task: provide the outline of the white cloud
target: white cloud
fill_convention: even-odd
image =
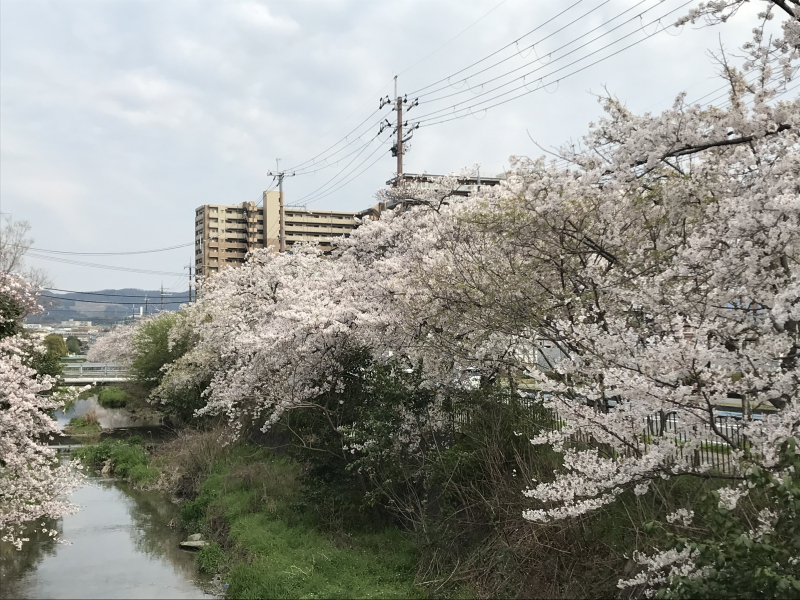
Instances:
[[[4,0],[0,5],[0,128],[3,211],[31,220],[36,237],[53,249],[99,251],[169,246],[192,240],[193,208],[206,202],[256,200],[271,181],[267,174],[279,157],[287,168],[309,159],[336,141],[377,109],[379,96],[392,93],[392,76],[398,71],[401,94],[439,80],[516,39],[564,8],[561,4],[508,0],[465,34],[440,47],[492,8],[481,0],[406,0],[400,3],[353,0],[253,1],[183,0],[175,3],[132,0],[98,3]],[[605,85],[636,111],[664,109],[683,88],[696,98],[718,86],[705,49],[716,46],[718,32],[732,49],[747,39],[756,5],[724,27],[701,30],[686,27],[677,38],[664,34],[560,83],[552,95],[539,91],[482,114],[418,130],[405,161],[407,171],[444,172],[481,162],[483,173],[500,172],[512,154],[540,155],[525,131],[547,147],[580,136],[600,112],[594,96]],[[381,159],[361,177],[312,206],[358,210],[374,203],[373,192],[392,176],[395,163],[386,146]],[[158,283],[158,279],[88,269],[50,267],[68,290]],[[633,6],[637,0],[613,0],[584,19],[544,43],[550,50]],[[286,182],[287,199],[291,203],[327,183],[344,164]],[[180,271],[191,253],[125,260],[124,266]],[[517,66],[534,59],[509,51],[506,66]],[[365,123],[363,140],[377,133],[378,113]],[[421,105],[408,114],[413,121],[429,109]],[[664,6],[679,6],[681,0],[665,0]],[[567,22],[567,15],[547,32]]]
[[[238,2],[232,6],[232,12],[244,25],[264,30],[275,32],[294,32],[300,28],[297,22],[289,18],[282,16],[275,16],[265,4],[252,0],[242,2]]]

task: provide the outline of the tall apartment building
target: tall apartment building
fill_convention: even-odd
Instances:
[[[237,266],[244,262],[247,251],[272,246],[276,252],[280,244],[280,202],[279,191],[264,192],[262,206],[257,206],[252,202],[230,205],[216,204],[204,205],[196,209],[195,224],[195,266],[197,275],[210,276],[224,268]],[[323,249],[330,249],[333,243],[327,238],[348,236],[355,226],[355,212],[309,210],[301,207],[285,206],[284,210],[285,218],[286,249],[290,249],[296,242],[307,241],[318,242]]]

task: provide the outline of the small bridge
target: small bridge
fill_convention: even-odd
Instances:
[[[64,383],[68,385],[73,385],[122,382],[127,381],[129,377],[129,371],[125,366],[115,363],[94,363],[85,362],[74,364],[63,364],[63,375]]]

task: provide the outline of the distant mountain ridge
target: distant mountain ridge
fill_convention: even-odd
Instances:
[[[59,292],[44,290],[38,301],[44,307],[45,311],[26,317],[26,323],[55,323],[71,319],[85,321],[90,320],[96,324],[109,324],[118,322],[134,314],[144,313],[153,314],[161,310],[170,311],[177,310],[182,303],[187,303],[189,299],[189,291],[177,292],[164,292],[163,298],[160,290],[145,290],[135,288],[107,289],[88,292]]]

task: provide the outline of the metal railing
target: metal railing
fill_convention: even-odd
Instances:
[[[62,372],[65,380],[74,379],[82,379],[91,378],[104,379],[111,378],[115,379],[126,378],[129,373],[127,367],[116,363],[91,363],[85,362],[78,364],[64,364]]]
[[[662,414],[656,413],[645,418],[642,423],[641,434],[636,441],[636,449],[628,449],[624,454],[629,456],[639,453],[646,453],[649,447],[659,438],[669,438],[675,441],[675,458],[683,459],[688,451],[688,441],[700,442],[691,451],[690,463],[697,468],[703,466],[722,474],[733,475],[739,473],[739,465],[734,456],[733,449],[746,449],[749,445],[742,431],[742,424],[734,418],[726,416],[716,417],[715,428],[722,436],[713,431],[708,423],[702,426],[687,427],[683,425],[677,412],[671,412]],[[557,430],[567,425],[567,421],[557,412],[543,406],[539,394],[532,394],[517,399],[521,406],[537,413],[535,419],[536,425],[543,430]],[[610,455],[618,454],[611,447],[597,442],[589,433],[578,431],[570,435],[574,444],[596,447]],[[456,411],[451,415],[453,428],[457,431],[470,424],[471,416],[470,411]]]

